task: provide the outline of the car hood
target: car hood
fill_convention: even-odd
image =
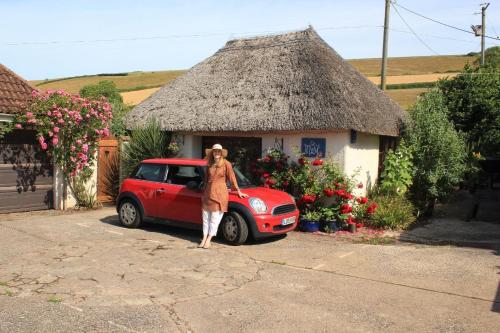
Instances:
[[[230,195],[230,201],[237,202],[245,204],[245,206],[249,206],[248,199],[253,197],[258,198],[264,201],[268,208],[268,211],[271,211],[274,207],[287,204],[295,204],[295,202],[289,194],[285,192],[273,189],[262,187],[252,187],[250,188],[245,188],[241,189],[241,192],[249,195],[249,198],[239,198],[236,192],[232,192],[232,195]]]

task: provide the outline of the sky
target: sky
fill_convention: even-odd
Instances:
[[[214,53],[230,39],[300,30],[311,24],[321,37],[345,59],[381,57],[384,15],[384,0],[247,0],[243,1],[219,0],[194,1],[150,0],[67,0],[0,0],[0,62],[28,80],[108,73],[188,69]],[[480,37],[443,26],[410,13],[401,7],[395,6],[390,11],[389,57],[461,54],[480,50]],[[481,24],[480,1],[462,0],[396,0],[397,4],[430,18],[470,31],[470,24]],[[486,18],[487,35],[497,37],[500,33],[500,0],[490,0]],[[500,40],[487,40],[486,47],[500,45]],[[420,41],[411,31],[415,31]]]

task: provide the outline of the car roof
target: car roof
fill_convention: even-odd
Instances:
[[[186,165],[203,166],[207,165],[207,161],[204,159],[200,159],[178,158],[157,158],[155,159],[147,159],[142,161],[142,163],[166,164],[179,164]]]

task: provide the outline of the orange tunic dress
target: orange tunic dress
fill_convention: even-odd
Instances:
[[[228,197],[229,197],[227,185],[228,180],[230,182],[232,190],[239,190],[237,182],[231,163],[223,159],[223,163],[219,166],[214,165],[210,167],[207,167],[207,171],[205,177],[205,189],[202,198],[202,209],[208,211],[216,211],[227,212],[228,208]]]

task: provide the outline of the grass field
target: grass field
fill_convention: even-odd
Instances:
[[[42,81],[30,81],[31,84],[42,90],[52,90],[63,89],[72,93],[78,93],[83,86],[90,84],[95,84],[104,80],[110,80],[114,82],[119,90],[141,90],[147,88],[162,86],[172,80],[186,72],[185,70],[175,70],[173,71],[138,72],[129,73],[127,76],[91,76],[68,78],[64,78],[56,81],[54,80],[48,80],[52,82],[45,83]]]
[[[126,103],[135,105],[146,98],[160,87],[186,72],[186,70],[176,70],[172,71],[138,72],[132,72],[127,75],[101,75],[45,80],[30,81],[31,84],[42,90],[55,89],[62,89],[75,94],[85,85],[98,83],[103,80],[113,80],[121,92]],[[456,55],[458,56],[440,56],[410,57],[388,58],[387,84],[404,84],[420,82],[433,82],[443,77],[452,76],[459,72],[467,62],[472,63],[476,57]],[[355,59],[348,61],[373,82],[377,84],[380,82],[380,59]],[[426,90],[425,88],[388,90],[388,94],[404,108],[412,104],[416,99],[417,95]]]
[[[407,75],[426,74],[441,73],[460,72],[467,62],[471,63],[477,58],[473,56],[436,56],[414,57],[401,57],[389,58],[388,61],[387,75],[393,76],[396,75]],[[348,61],[362,73],[367,76],[380,76],[381,66],[381,59],[354,59]]]

